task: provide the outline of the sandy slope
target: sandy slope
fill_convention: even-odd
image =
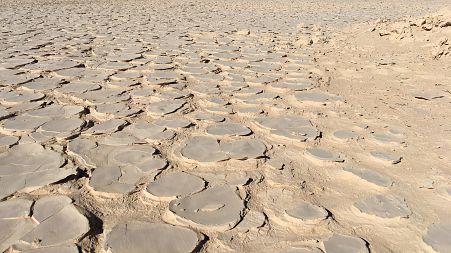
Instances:
[[[449,223],[450,214],[448,189],[450,180],[450,142],[448,137],[451,126],[449,118],[450,112],[450,74],[451,59],[449,55],[450,46],[446,39],[450,37],[451,31],[449,26],[450,12],[446,10],[420,18],[404,18],[392,20],[379,20],[345,29],[330,36],[318,51],[318,64],[324,67],[323,71],[332,79],[323,89],[346,97],[349,108],[340,118],[346,121],[357,122],[368,126],[368,133],[378,133],[393,129],[405,133],[403,143],[375,141],[370,135],[347,148],[359,163],[370,166],[374,163],[360,155],[361,150],[381,149],[396,153],[403,157],[402,162],[394,166],[375,165],[376,169],[385,173],[395,179],[393,186],[384,190],[367,187],[349,187],[349,181],[331,180],[330,191],[324,195],[324,200],[332,202],[338,194],[341,198],[335,207],[339,210],[344,208],[356,199],[376,193],[393,194],[404,197],[413,213],[410,218],[402,221],[392,221],[384,222],[373,217],[366,217],[361,220],[350,214],[336,215],[336,219],[352,223],[353,229],[376,241],[375,252],[424,252],[428,250],[420,242],[426,228],[430,223]]]

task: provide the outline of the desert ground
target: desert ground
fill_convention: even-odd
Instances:
[[[142,253],[236,252],[291,253],[418,253],[451,252],[451,4],[448,0],[351,1],[263,0],[199,1],[1,0],[0,5],[0,252],[6,253]]]

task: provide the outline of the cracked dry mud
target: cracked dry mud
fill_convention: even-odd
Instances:
[[[139,1],[6,0],[0,3],[0,252],[49,253],[98,252],[102,253],[277,252],[286,253],[451,252],[451,165],[450,119],[451,15],[447,1],[324,1],[214,1]]]

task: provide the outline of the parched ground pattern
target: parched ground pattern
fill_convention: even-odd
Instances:
[[[344,97],[328,92],[324,85],[327,80],[316,64],[314,46],[299,45],[299,38],[322,34],[313,24],[323,23],[340,26],[356,21],[374,18],[373,13],[334,2],[335,8],[348,10],[333,13],[321,3],[305,2],[200,1],[124,2],[40,1],[6,1],[0,10],[0,252],[326,252],[369,252],[370,248],[386,250],[367,230],[354,228],[382,221],[393,227],[402,227],[413,213],[409,202],[390,193],[390,188],[398,179],[384,173],[388,169],[398,169],[403,167],[402,147],[392,147],[409,140],[401,133],[373,133],[365,126],[347,117],[343,112],[353,110]],[[332,180],[347,180],[372,187],[380,194],[359,196],[348,206],[330,206],[322,197],[330,172],[339,175]],[[429,235],[443,231],[449,234],[449,225],[432,225],[425,236],[426,243],[435,240]],[[395,17],[408,7],[399,3],[400,8],[389,13]],[[448,249],[449,243],[431,243],[435,248]],[[340,122],[331,129],[323,127],[335,121]],[[327,192],[339,199],[343,192]],[[353,153],[339,148],[353,146]],[[319,14],[314,10],[322,5],[324,10]],[[379,5],[382,11],[390,6]]]

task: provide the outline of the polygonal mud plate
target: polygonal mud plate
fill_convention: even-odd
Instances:
[[[114,79],[109,82],[107,87],[110,88],[128,90],[130,90],[137,86],[141,84],[138,80],[131,79],[125,80],[120,80]]]
[[[118,146],[106,145],[99,145],[95,142],[91,140],[78,138],[68,143],[67,150],[69,154],[74,156],[82,163],[89,167],[121,166],[133,166],[138,168],[144,172],[162,168],[167,162],[158,157],[154,157],[156,149],[149,145]]]
[[[0,251],[2,252],[35,227],[37,224],[34,220],[30,219],[29,216],[31,212],[31,207],[34,201],[23,199],[12,199],[0,203],[0,224],[2,228],[0,231]]]
[[[102,120],[111,119],[115,117],[129,117],[136,114],[140,112],[140,109],[133,109],[128,106],[125,102],[121,102],[117,103],[111,103],[99,104],[94,107],[96,108],[91,110],[91,115],[98,119]]]
[[[342,170],[344,170],[353,174],[371,183],[384,187],[388,187],[392,185],[393,184],[393,180],[392,180],[388,177],[381,174],[373,170],[364,168],[352,167],[346,167]]]
[[[349,236],[337,234],[335,234],[324,242],[324,246],[327,253],[368,253],[370,252],[368,248],[368,243],[362,239],[358,237]]]
[[[223,123],[219,124],[207,127],[207,133],[212,135],[233,136],[242,136],[249,135],[253,132],[249,128],[240,124],[234,123]]]
[[[129,71],[120,71],[112,76],[113,79],[133,79],[140,78],[142,76],[139,72]]]
[[[125,145],[118,146],[108,145],[99,145],[93,141],[85,139],[75,139],[68,144],[67,150],[69,155],[73,156],[82,164],[88,168],[96,168],[92,174],[90,185],[94,190],[99,192],[123,194],[132,191],[142,177],[155,175],[158,171],[166,168],[168,164],[167,160],[161,158],[155,155],[156,149],[149,145],[133,145],[129,146]]]
[[[130,252],[137,253],[189,253],[194,252],[199,243],[203,240],[203,236],[188,228],[183,228],[161,223],[151,223],[134,221],[126,223],[119,224],[112,228],[111,232],[107,233],[105,247],[110,253],[126,253]]]
[[[111,166],[114,168],[116,166],[120,167],[121,175],[116,179],[120,182],[130,182],[131,179],[133,183],[144,174],[152,174],[158,171],[166,168],[168,164],[167,160],[154,155],[156,150],[152,147],[147,145],[136,145],[132,146],[116,147],[100,146],[100,151],[102,152],[97,154],[106,160],[106,166],[104,162],[102,168],[106,167],[107,168]],[[97,160],[101,165],[102,163],[97,157]]]
[[[348,140],[357,139],[358,137],[358,136],[355,132],[348,130],[338,130],[340,131],[336,131],[333,133],[333,137],[338,140]]]
[[[46,106],[37,110],[27,112],[27,114],[34,117],[53,118],[62,118],[60,117],[67,118],[78,117],[85,109],[84,107],[80,106],[63,105],[51,104],[53,105]]]
[[[297,116],[290,116],[278,117],[270,116],[256,119],[256,122],[261,126],[265,128],[270,129],[270,133],[274,135],[281,136],[289,139],[293,139],[303,141],[307,140],[308,138],[313,139],[317,138],[319,135],[319,131],[313,127],[310,121],[301,117]]]
[[[220,90],[218,86],[212,85],[208,85],[196,84],[198,85],[193,85],[189,86],[190,90],[191,91],[197,95],[203,96],[207,95],[220,94]],[[223,106],[223,105],[227,104],[227,102],[223,103],[216,103],[208,101],[208,99],[206,99],[201,101],[201,102],[206,103],[210,103]]]
[[[20,70],[16,70],[0,69],[0,86],[8,86],[26,83],[34,79],[39,77],[39,73],[24,73]]]
[[[224,170],[223,172],[216,171],[209,173],[208,172],[204,173],[199,173],[199,177],[200,175],[204,180],[208,181],[209,186],[210,185],[220,185],[239,186],[243,186],[250,182],[251,178],[246,172],[240,171],[235,172],[229,171]]]
[[[226,120],[225,119],[223,116],[207,113],[199,112],[194,115],[194,119],[201,121],[222,122]]]
[[[96,166],[95,161],[91,160],[89,154],[98,147],[98,144],[94,141],[89,139],[78,138],[71,140],[67,145],[67,153],[71,156],[75,157],[77,161],[87,167],[94,167]]]
[[[0,203],[0,225],[2,228],[0,231],[0,252],[12,246],[16,249],[25,249],[21,252],[72,252],[78,239],[89,231],[89,225],[88,221],[72,204],[72,200],[65,196],[49,196],[37,200],[33,206],[33,201],[22,199],[13,199]],[[57,249],[62,251],[56,251]]]
[[[252,229],[259,228],[265,225],[266,221],[266,217],[264,213],[252,210],[249,210],[243,219],[234,229],[241,232],[246,232]]]
[[[147,192],[155,199],[169,201],[174,199],[178,196],[183,196],[195,193],[200,191],[204,189],[206,182],[200,178],[189,174],[184,172],[173,172],[168,174],[167,174],[150,183],[147,188]]]
[[[207,112],[214,113],[231,114],[233,114],[233,111],[230,107],[226,106],[209,106],[204,108]]]
[[[266,149],[266,145],[262,142],[258,140],[254,139],[247,140],[239,140],[226,143],[227,142],[221,142],[220,147],[222,151],[226,152],[229,157],[233,159],[243,160],[248,159],[253,159],[260,158],[265,156]]]
[[[132,66],[130,63],[124,62],[107,62],[102,64],[101,63],[98,67],[99,69],[112,70],[121,70],[123,71],[132,68]]]
[[[122,132],[116,132],[106,136],[98,141],[99,144],[115,146],[119,146],[123,145],[126,146],[130,146],[136,144],[145,144],[148,142],[147,141],[140,139],[139,139],[133,135],[125,131],[120,131]]]
[[[147,81],[152,85],[161,85],[161,86],[165,85],[174,84],[178,82],[179,80],[183,78],[183,76],[172,71],[170,72],[164,70],[162,71],[158,71],[148,76],[147,77]]]
[[[60,92],[64,94],[79,94],[87,92],[101,89],[101,86],[98,84],[86,81],[72,81],[69,83],[65,84],[61,87],[55,90],[59,92]]]
[[[233,108],[236,113],[240,115],[250,115],[250,116],[254,115],[258,115],[263,113],[264,112],[261,108],[257,108],[253,106],[234,106]]]
[[[13,113],[8,111],[2,107],[0,107],[0,120],[4,119],[12,115],[13,115]]]
[[[39,241],[41,246],[50,246],[63,244],[74,244],[79,237],[89,231],[89,223],[86,217],[80,214],[78,210],[71,204],[72,200],[65,196],[50,196],[37,200],[34,207],[33,216],[40,224],[21,239],[29,243]]]
[[[168,64],[172,63],[172,59],[168,56],[159,56],[152,60],[154,62],[152,63],[159,64]]]
[[[229,101],[220,97],[206,97],[206,98],[201,101],[203,102],[207,102],[214,105],[220,106],[224,106],[230,103],[229,102]]]
[[[30,115],[34,112],[31,110],[38,110],[46,103],[43,101],[38,101],[36,102],[29,102],[18,105],[8,108],[8,111],[15,114],[22,113],[22,114],[18,116],[23,116],[23,115],[28,113]]]
[[[130,99],[130,97],[128,93],[124,93],[121,89],[113,89],[103,88],[99,90],[88,91],[84,93],[78,94],[73,94],[74,97],[75,95],[78,100],[80,100],[81,99],[87,103],[93,104],[114,103],[119,102],[126,101]]]
[[[0,65],[0,68],[13,69],[19,68],[29,64],[36,63],[37,61],[36,59],[30,58],[12,57],[14,58],[10,58],[3,60],[2,58],[2,61]]]
[[[434,249],[435,251],[440,252],[451,252],[451,223],[434,223],[430,225],[429,225],[427,229],[427,231],[425,235],[423,235],[423,241]]]
[[[280,170],[284,169],[285,165],[285,163],[280,159],[274,158],[276,159],[269,159],[267,162],[267,164],[271,167],[275,169]]]
[[[141,100],[148,102],[148,99],[152,97],[157,95],[157,93],[155,90],[148,87],[139,87],[141,88],[135,87],[130,93],[132,97],[132,100],[136,101]]]
[[[33,131],[38,128],[38,127],[51,120],[51,118],[47,117],[34,117],[27,114],[21,114],[23,115],[16,116],[5,120],[3,123],[2,127],[4,131],[10,133],[19,132],[28,133]]]
[[[413,96],[418,99],[427,100],[432,100],[445,97],[444,96],[444,93],[440,92],[433,92],[423,91],[419,91],[415,93],[414,92]]]
[[[168,219],[172,222],[181,224],[187,226],[192,226],[210,230],[225,231],[234,227],[242,218],[241,216],[244,209],[244,201],[234,192],[234,187],[223,185],[209,188],[199,193],[179,199],[174,200],[170,202],[169,207]]]
[[[171,130],[167,130],[166,127],[156,125],[144,121],[140,121],[132,124],[127,127],[122,131],[124,131],[138,138],[138,139],[142,139],[147,141],[162,140],[167,140],[171,139],[175,137],[175,133]]]
[[[217,140],[212,138],[201,136],[195,136],[186,142],[186,146],[181,149],[181,153],[184,157],[200,162],[214,162],[223,161],[229,159],[229,158],[221,149],[219,144]]]
[[[80,63],[71,60],[63,59],[58,59],[52,60],[54,59],[50,60],[40,61],[39,62],[32,65],[29,65],[30,69],[37,69],[49,71],[55,71],[64,69],[73,68],[80,66]]]
[[[57,78],[39,78],[24,84],[22,84],[22,87],[24,87],[28,89],[37,91],[52,90],[60,86],[60,83],[62,83],[62,80]]]
[[[15,144],[19,141],[19,137],[13,136],[4,135],[0,134],[0,152],[2,152],[6,150],[10,147]]]
[[[408,218],[411,212],[405,201],[393,196],[375,195],[368,198],[361,200],[357,201],[354,205],[355,209],[356,208],[362,213],[375,216],[382,218],[388,219],[393,218]]]
[[[151,156],[155,153],[155,149],[152,147],[141,145],[131,146],[125,147],[121,149],[115,149],[110,155],[111,162],[125,166],[126,165],[131,165],[135,166],[139,168],[143,171],[150,171],[161,170],[167,166],[167,161],[163,159]]]
[[[310,203],[299,198],[298,194],[288,190],[277,187],[273,187],[259,193],[255,197],[267,203],[264,210],[269,219],[272,223],[283,227],[308,228],[315,228],[322,221],[328,218],[329,213],[325,208]]]
[[[121,167],[117,166],[110,166],[106,167],[100,167],[95,169],[92,174],[89,184],[95,191],[100,192],[114,194],[123,194],[128,193],[135,189],[137,181],[145,175],[142,172],[136,168],[128,166]],[[110,196],[115,196],[113,195],[107,195]]]
[[[174,80],[172,79],[178,80],[178,79],[183,77],[182,74],[176,72],[171,70],[167,71],[156,71],[150,75],[148,76],[152,78],[150,79],[163,80]]]
[[[176,67],[172,64],[155,64],[151,67],[155,70],[172,70]],[[185,74],[187,73],[182,73]]]
[[[395,135],[388,131],[387,132],[383,132],[381,133],[377,132],[372,134],[372,138],[378,142],[382,144],[400,144],[404,142],[405,141],[405,137],[401,134],[399,135]]]
[[[191,126],[192,123],[189,120],[181,118],[182,119],[160,119],[153,122],[156,125],[174,129],[181,128],[186,128],[190,126]]]
[[[253,95],[258,94],[263,92],[263,89],[259,87],[245,87],[238,90],[240,91],[234,92],[234,96],[240,96]]]
[[[112,119],[104,122],[101,122],[88,129],[87,131],[84,131],[84,134],[90,134],[94,135],[105,134],[110,133],[110,134],[122,129],[122,128],[128,124],[128,122],[124,120],[118,119]]]
[[[61,155],[55,152],[45,149],[39,144],[31,143],[33,144],[24,144],[15,146],[6,152],[0,154],[0,199],[9,195],[17,191],[30,191],[65,178],[74,172],[74,169],[61,168],[65,160]]]
[[[47,122],[42,125],[33,133],[30,136],[37,141],[46,141],[55,138],[59,140],[67,138],[79,133],[80,129],[85,125],[85,121],[75,118],[71,119],[67,118],[58,118]]]
[[[191,97],[193,95],[188,91],[183,91],[182,89],[186,88],[182,84],[178,84],[178,86],[174,84],[174,85],[169,86],[172,88],[168,88],[164,90],[163,90],[156,94],[160,99],[165,100],[178,100]]]
[[[152,115],[160,116],[173,113],[183,107],[186,103],[185,101],[177,100],[168,100],[170,101],[165,101],[155,102],[151,104],[147,107],[147,112]]]
[[[225,79],[226,78],[222,75],[220,74],[216,74],[211,72],[210,73],[204,74],[194,74],[190,77],[196,81],[201,82],[219,82]]]
[[[84,121],[80,119],[74,118],[58,118],[41,125],[38,131],[55,133],[56,134],[65,133],[69,133],[81,128],[84,124]]]
[[[308,224],[314,224],[327,218],[329,214],[326,209],[323,208],[304,201],[298,201],[288,209],[285,210],[286,217],[290,220],[296,222],[304,222]]]
[[[310,158],[318,161],[329,162],[342,162],[344,161],[339,155],[327,150],[316,148],[310,148],[306,150],[306,155]]]
[[[32,91],[9,91],[11,92],[4,93],[0,93],[0,104],[7,106],[13,106],[25,103],[37,101],[43,99],[46,95],[41,93]]]
[[[377,151],[371,151],[370,153],[373,158],[379,161],[391,164],[397,164],[401,162],[402,158],[403,157],[392,153],[381,152]]]
[[[237,100],[246,103],[247,105],[254,106],[269,105],[267,104],[278,103],[275,99],[279,97],[278,93],[271,92],[267,92],[251,95],[236,97]]]

